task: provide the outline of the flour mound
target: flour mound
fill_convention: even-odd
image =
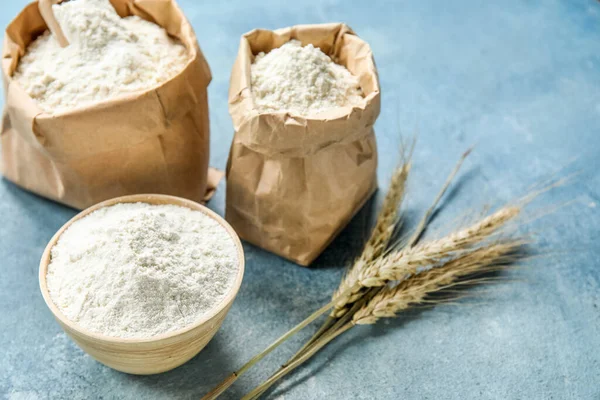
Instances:
[[[350,73],[346,68],[332,61],[330,57],[311,44],[303,47],[299,41],[293,40],[266,54],[262,52],[257,55],[251,67],[252,91],[255,105],[259,111],[290,111],[305,115],[321,112],[333,108],[363,104],[364,99],[357,78]]]
[[[15,71],[14,78],[45,112],[65,111],[74,107],[92,104],[127,93],[150,89],[171,78],[183,69],[189,59],[189,55],[182,44],[170,38],[162,27],[135,16],[120,18],[108,0],[74,0],[52,7],[70,45],[63,50],[48,30],[31,43]]]
[[[201,212],[173,205],[152,205],[144,203],[116,204],[100,209],[73,223],[61,236],[51,251],[51,261],[48,267],[47,284],[52,300],[66,317],[85,329],[109,336],[145,338],[180,329],[192,324],[224,299],[234,283],[238,270],[237,247],[228,232],[217,222]]]

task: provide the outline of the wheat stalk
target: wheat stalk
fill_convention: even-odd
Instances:
[[[394,287],[387,286],[380,291],[354,314],[352,320],[335,330],[328,331],[288,365],[278,371],[262,384],[258,386],[242,398],[242,400],[251,400],[259,398],[262,394],[278,381],[310,358],[330,342],[353,327],[358,325],[375,324],[379,319],[394,317],[400,312],[418,304],[425,302],[427,296],[460,284],[464,283],[463,278],[505,267],[509,263],[519,258],[518,250],[525,242],[519,239],[485,245],[444,263],[438,267],[417,273],[405,279]]]
[[[410,159],[412,152],[412,145],[408,152],[404,152],[402,157],[405,161],[393,173],[388,192],[385,197],[382,208],[370,237],[363,249],[362,253],[345,276],[336,292],[341,296],[347,294],[343,291],[351,289],[344,286],[346,281],[353,281],[355,276],[367,267],[369,263],[381,256],[387,247],[397,225],[399,217],[399,207],[404,197],[407,178],[410,171]],[[204,396],[201,400],[210,400],[215,399],[234,383],[236,379],[290,337],[320,316],[331,309],[335,304],[333,300],[283,335],[266,349],[251,359],[238,370],[233,373],[210,392]],[[330,317],[320,329],[305,345],[299,352],[313,343],[315,339],[332,325],[334,318]]]
[[[383,287],[390,281],[399,281],[417,273],[423,268],[439,265],[453,256],[458,258],[465,251],[473,251],[472,247],[488,238],[509,221],[517,216],[521,209],[514,206],[507,206],[490,215],[479,222],[459,231],[437,240],[412,247],[390,252],[389,254],[379,257],[358,273],[358,278],[354,284],[336,298],[283,335],[265,350],[254,357],[241,368],[235,372],[203,398],[203,400],[214,399],[230,386],[241,375],[286,340],[300,330],[336,305],[343,304],[342,308],[354,302],[364,296],[364,288]],[[315,335],[303,351],[308,349],[320,340]],[[290,365],[297,365],[296,361],[301,359],[299,352]],[[323,339],[332,338],[332,332],[327,331]]]
[[[379,258],[358,275],[358,281],[339,297],[343,299],[355,296],[364,302],[354,302],[354,306],[350,311],[351,318],[342,318],[319,335],[312,339],[271,377],[261,386],[261,390],[254,390],[243,399],[256,399],[276,381],[295,368],[348,328],[348,324],[354,325],[359,324],[356,320],[356,315],[362,316],[362,324],[369,323],[365,311],[380,299],[387,298],[391,289],[385,285],[392,281],[401,281],[396,287],[398,292],[420,281],[430,283],[420,290],[424,295],[440,289],[444,285],[450,285],[452,277],[459,278],[466,274],[489,269],[494,262],[523,244],[520,240],[481,245],[508,222],[518,216],[521,209],[515,206],[506,206],[468,227],[437,240],[395,251]],[[373,294],[373,299],[363,298],[365,289],[374,287],[381,289]],[[380,317],[372,316],[370,320],[374,323]],[[417,302],[415,297],[405,305]],[[405,302],[410,299],[404,290]],[[383,312],[380,307],[376,312]],[[396,304],[402,304],[399,299]],[[473,247],[480,244],[479,248]]]
[[[374,230],[366,244],[363,253],[358,261],[343,278],[338,289],[334,293],[333,298],[340,297],[351,289],[348,285],[356,280],[356,276],[368,266],[367,260],[373,261],[383,254],[389,245],[393,234],[400,224],[399,208],[404,196],[405,185],[410,167],[409,163],[414,147],[414,141],[409,153],[403,152],[404,165],[396,169],[393,175],[388,192],[382,206]],[[377,293],[378,288],[370,288],[355,301],[343,307],[334,307],[327,319],[315,333],[281,368],[284,368],[296,359],[313,343],[321,336],[330,331],[334,332],[350,320],[352,316],[366,301]],[[440,190],[433,203],[428,209],[411,236],[404,245],[411,247],[417,243],[425,230],[439,202],[446,192],[465,160],[471,152],[472,148],[464,152]],[[401,247],[397,242],[395,248]]]
[[[291,336],[339,303],[345,301],[350,304],[348,300],[360,293],[359,299],[363,294],[364,288],[385,286],[390,281],[396,281],[409,280],[411,276],[428,271],[421,271],[426,267],[434,267],[445,262],[451,262],[448,258],[460,259],[472,252],[478,252],[479,249],[473,247],[485,240],[495,233],[510,220],[516,217],[521,212],[519,207],[505,207],[483,219],[479,222],[440,239],[413,247],[395,251],[379,258],[358,274],[359,278],[355,284],[346,291],[286,333],[266,349],[248,362],[205,396],[203,400],[215,399],[234,382],[241,375]],[[336,330],[328,330],[321,336],[311,342],[302,353],[293,358],[291,363],[283,368],[244,398],[249,399],[256,398],[275,382],[309,358],[330,341],[356,324],[352,319],[351,321],[340,327],[335,326]]]
[[[262,352],[255,356],[204,397],[204,400],[213,400],[235,382],[237,378],[286,340],[320,316],[336,307],[336,311],[306,345],[298,352],[274,375],[262,385],[243,398],[245,399],[256,398],[275,382],[309,358],[330,341],[357,324],[356,315],[363,316],[357,320],[365,324],[370,318],[373,322],[385,315],[384,308],[376,307],[373,299],[380,301],[389,300],[388,307],[400,307],[403,301],[398,300],[394,302],[388,298],[390,289],[386,286],[391,281],[400,281],[396,288],[407,287],[407,282],[415,283],[416,276],[422,275],[431,278],[436,276],[440,279],[437,285],[424,287],[428,293],[439,290],[445,285],[450,285],[453,281],[448,277],[441,278],[430,268],[443,268],[455,262],[469,265],[464,257],[475,254],[487,248],[486,241],[510,220],[520,213],[521,207],[505,207],[469,227],[440,239],[421,245],[415,245],[425,228],[434,209],[466,156],[470,153],[466,151],[435,200],[404,249],[400,245],[390,246],[390,241],[398,224],[399,206],[404,196],[406,178],[411,168],[408,162],[394,172],[390,188],[373,232],[366,244],[363,252],[343,279],[332,300],[279,338]],[[481,258],[479,263],[471,264],[474,272],[485,263],[485,258]],[[369,307],[373,307],[373,313],[369,316],[363,312]],[[418,300],[413,296],[407,306]],[[467,271],[466,266],[462,271]]]

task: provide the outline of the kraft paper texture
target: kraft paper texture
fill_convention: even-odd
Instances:
[[[357,36],[345,24],[323,24],[319,25],[304,25],[272,31],[257,29],[243,35],[230,79],[229,108],[235,131],[226,172],[227,179],[226,218],[243,239],[302,265],[308,265],[319,255],[369,198],[376,188],[377,150],[373,126],[380,111],[380,90],[377,71],[369,45]],[[251,65],[255,55],[262,51],[267,52],[292,39],[300,40],[303,45],[311,43],[358,76],[365,98],[363,105],[337,109],[306,117],[284,112],[259,113],[254,107],[251,91]]]
[[[136,15],[160,25],[185,45],[191,57],[184,70],[170,80],[148,91],[128,94],[116,99],[59,113],[45,113],[36,104],[11,77],[28,44],[47,29],[35,3],[28,4],[7,28],[3,46],[2,70],[5,98],[1,135],[1,168],[5,178],[28,190],[78,209],[82,209],[109,198],[138,193],[159,193],[179,196],[200,202],[214,190],[219,174],[210,174],[215,178],[207,185],[209,150],[209,131],[207,87],[211,79],[209,67],[199,47],[192,28],[174,1],[168,0],[110,0],[120,16]]]

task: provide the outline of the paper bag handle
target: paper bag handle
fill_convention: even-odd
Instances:
[[[52,34],[62,48],[68,47],[69,43],[59,23],[56,18],[52,9],[52,5],[60,2],[60,0],[39,0],[38,4],[38,8],[41,15]]]

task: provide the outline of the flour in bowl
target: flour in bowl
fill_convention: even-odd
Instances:
[[[73,0],[52,7],[70,45],[62,49],[48,30],[30,44],[13,77],[45,112],[65,111],[74,107],[87,105],[116,97],[125,93],[147,90],[171,78],[183,69],[190,57],[184,45],[169,37],[164,28],[135,16],[120,17],[108,0]]]
[[[311,44],[303,47],[299,41],[293,40],[265,54],[261,52],[256,56],[251,68],[252,91],[254,102],[258,110],[262,112],[275,111],[290,111],[303,115],[307,115],[338,107],[358,105],[364,102],[358,79],[349,72],[344,66],[337,64],[327,55]]]
[[[145,203],[125,203],[102,208],[75,222],[64,231],[51,251],[51,259],[47,274],[47,286],[53,302],[67,318],[85,329],[108,336],[146,338],[183,328],[195,322],[225,299],[235,282],[239,267],[239,263],[236,243],[225,228],[204,213],[173,205],[152,205]]]

